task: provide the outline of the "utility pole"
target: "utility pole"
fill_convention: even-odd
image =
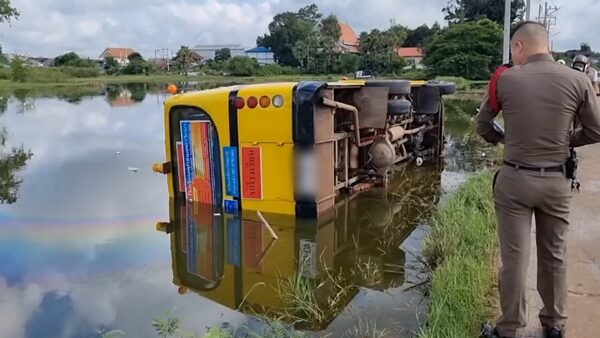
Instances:
[[[504,29],[504,35],[503,58],[503,65],[509,62],[510,37],[511,15],[511,0],[505,0],[505,6]]]
[[[527,0],[526,5],[526,21],[530,21],[531,13],[531,0]]]
[[[161,54],[164,62],[165,61],[166,61],[167,69],[168,72],[170,69],[170,52],[168,48],[164,48],[162,49],[161,50]]]
[[[543,7],[540,3],[539,10],[539,15],[537,21],[541,23],[545,26],[548,31],[549,39],[549,45],[552,44],[550,40],[551,33],[552,27],[556,25],[557,18],[556,14],[560,9],[561,7],[548,5],[548,2],[545,2]]]

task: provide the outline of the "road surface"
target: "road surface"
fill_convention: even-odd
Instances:
[[[579,176],[582,184],[581,193],[573,198],[571,213],[571,228],[569,232],[567,254],[568,264],[569,298],[567,333],[569,338],[591,338],[600,336],[600,144],[583,148],[578,151],[580,158],[580,171]],[[528,282],[528,321],[529,325],[526,334],[526,338],[543,338],[541,329],[537,315],[541,307],[541,301],[536,289],[536,270],[537,262],[535,252],[535,236],[532,235],[532,250]]]

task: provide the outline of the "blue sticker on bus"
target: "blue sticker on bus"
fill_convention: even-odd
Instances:
[[[225,213],[229,214],[236,215],[238,214],[239,206],[238,201],[236,200],[224,200],[224,207]]]
[[[239,167],[238,156],[238,147],[223,147],[224,168],[225,174],[225,178],[226,194],[230,196],[236,197],[240,197]]]
[[[229,219],[227,223],[228,243],[228,256],[227,254],[228,263],[237,267],[241,267],[241,224],[239,218],[236,217],[232,219]]]

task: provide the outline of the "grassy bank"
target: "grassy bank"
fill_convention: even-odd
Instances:
[[[497,237],[490,173],[486,172],[474,176],[454,195],[442,207],[434,217],[431,231],[424,241],[425,257],[434,270],[432,281],[430,299],[430,313],[428,323],[421,333],[419,338],[458,338],[477,337],[481,323],[485,322],[493,313],[493,304],[496,269]]]

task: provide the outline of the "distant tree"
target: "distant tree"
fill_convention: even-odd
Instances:
[[[140,53],[136,52],[135,52],[133,53],[132,53],[127,57],[130,62],[133,61],[144,61],[144,59]]]
[[[346,74],[355,72],[359,70],[361,59],[359,55],[353,54],[341,54],[339,62],[337,69],[337,73]]]
[[[440,26],[437,22],[430,28],[426,23],[414,29],[408,31],[407,36],[402,46],[403,47],[419,47],[424,48],[432,41],[434,36],[441,30]]]
[[[231,60],[231,50],[228,48],[223,48],[216,51],[215,50],[215,54],[214,61],[220,63],[228,61],[230,58]]]
[[[17,10],[17,9],[11,6],[11,1],[9,0],[0,0],[0,22],[11,22],[12,20],[16,20],[19,18],[20,14]]]
[[[20,56],[14,56],[11,61],[10,65],[11,73],[11,77],[12,81],[17,82],[25,82],[27,78],[27,68],[25,67],[26,59]]]
[[[94,61],[87,58],[82,58],[77,54],[73,52],[71,52],[58,56],[54,59],[53,66],[56,67],[68,66],[73,67],[95,67],[98,65]]]
[[[486,18],[497,23],[502,24],[504,21],[504,9],[505,5],[504,1],[496,0],[449,0],[447,6],[442,10],[448,23],[453,24],[461,22],[478,20]],[[525,5],[524,0],[512,0],[511,13],[511,23],[516,21],[523,16]]]
[[[151,69],[151,65],[143,59],[142,55],[136,52],[129,55],[128,57],[129,63],[123,68],[122,73],[130,75],[149,74]]]
[[[362,32],[359,39],[359,49],[361,56],[361,66],[365,69],[372,71],[378,74],[391,73],[396,73],[400,71],[405,64],[404,60],[397,55],[397,49],[402,45],[407,34],[406,29],[400,26],[395,26],[386,31],[382,31],[375,29],[370,32]]]
[[[314,4],[302,8],[297,12],[284,12],[276,15],[268,27],[269,33],[257,38],[257,45],[270,48],[273,52],[278,63],[285,66],[291,66],[295,67],[300,66],[300,61],[295,56],[293,51],[299,41],[304,41],[313,33],[315,28],[322,16],[319,12],[318,7]]]
[[[333,72],[339,58],[341,51],[338,46],[339,40],[341,35],[341,31],[337,17],[333,15],[324,18],[314,26],[312,33],[302,40],[298,41],[292,50],[294,56],[300,63],[306,72],[314,74],[327,74]]]
[[[429,67],[432,76],[458,76],[476,80],[486,80],[497,66],[501,64],[502,56],[502,49],[503,31],[500,25],[488,19],[476,21],[471,21],[452,25],[446,28],[436,36],[426,52],[425,62]]]
[[[121,71],[121,67],[114,57],[109,56],[105,58],[104,63],[104,69],[107,75],[117,75]]]
[[[243,56],[237,56],[229,59],[225,68],[231,75],[238,76],[251,76],[255,74],[258,68],[258,64],[256,59]]]
[[[581,42],[580,50],[584,52],[591,52],[592,50],[589,44],[585,42],[583,42],[582,44]]]
[[[304,20],[314,24],[318,23],[322,16],[317,5],[313,3],[302,8],[298,10],[298,17],[302,20]]]
[[[54,60],[54,66],[58,67],[63,66],[75,66],[75,65],[80,63],[81,59],[77,54],[73,52],[68,53],[57,56]]]
[[[175,59],[178,68],[181,73],[187,76],[188,74],[189,69],[193,60],[192,53],[192,51],[186,46],[181,46],[181,47],[177,53]]]
[[[8,65],[9,63],[9,61],[5,54],[3,52],[1,44],[0,47],[0,64],[3,65]]]
[[[330,15],[321,20],[319,33],[320,37],[320,45],[324,61],[324,73],[330,73],[333,71],[333,67],[341,51],[339,50],[338,45],[341,35],[341,30],[338,19],[335,15]]]

